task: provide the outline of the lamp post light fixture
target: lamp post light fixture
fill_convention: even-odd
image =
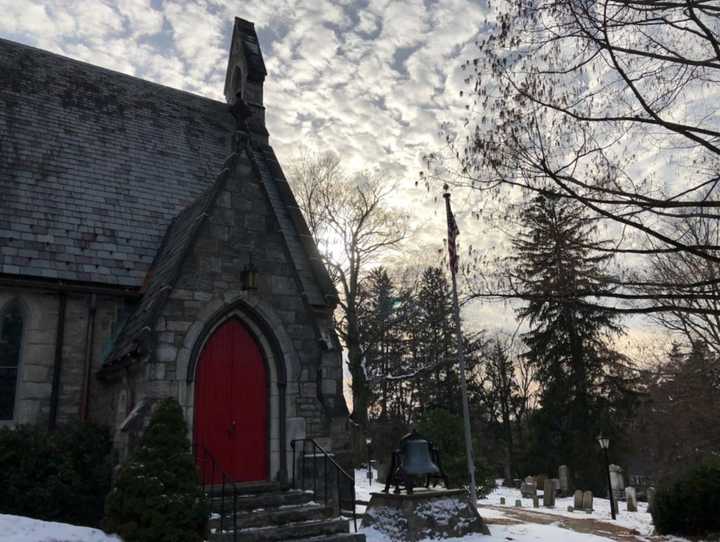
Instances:
[[[607,479],[612,519],[615,520],[616,518],[615,505],[610,474],[609,467],[608,450],[610,442],[610,439],[606,437],[601,434],[597,438],[599,444],[604,453],[605,464],[605,468],[607,475]]]
[[[365,440],[367,448],[367,471],[368,485],[371,485],[372,481],[372,473],[371,454],[372,438],[368,436]]]

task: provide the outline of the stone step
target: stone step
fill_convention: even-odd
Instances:
[[[235,502],[237,511],[249,511],[263,509],[277,508],[284,506],[298,505],[311,503],[315,496],[310,492],[305,492],[298,490],[289,490],[287,491],[273,491],[265,493],[238,495],[236,499],[233,499],[232,493],[226,494],[225,499],[223,512],[228,512],[232,510]],[[222,497],[210,497],[210,503],[211,511],[217,513],[221,513]]]
[[[285,491],[289,489],[289,485],[278,482],[268,482],[265,481],[261,482],[239,483],[234,484],[235,489],[238,495],[256,495],[261,493]],[[206,486],[205,490],[208,495],[212,497],[222,496],[223,487],[220,483],[212,486]],[[233,488],[233,484],[227,484],[224,486],[225,495],[232,494]]]
[[[304,541],[315,538],[321,540],[326,537],[349,533],[349,524],[347,519],[338,518],[295,522],[279,526],[258,527],[239,530],[235,539],[231,532],[215,533],[212,539],[224,542],[281,542],[291,540]]]
[[[297,505],[236,513],[234,519],[232,513],[225,513],[223,523],[226,528],[230,526],[245,529],[253,527],[278,526],[294,522],[317,520],[330,518],[333,514],[333,508],[317,504],[303,504]],[[216,529],[220,527],[220,518],[216,517],[210,520],[210,527]]]
[[[366,537],[364,534],[356,533],[342,533],[338,534],[299,539],[298,542],[366,542]]]

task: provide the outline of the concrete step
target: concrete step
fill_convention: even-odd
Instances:
[[[325,537],[349,533],[349,525],[346,519],[337,518],[295,522],[279,526],[256,527],[241,530],[237,532],[236,542],[281,542],[291,540],[304,540],[316,538],[321,540]],[[234,538],[231,532],[216,533],[213,539],[224,542],[233,542]]]
[[[333,516],[333,508],[313,503],[250,511],[237,512],[234,519],[232,512],[224,514],[223,526],[227,529],[235,526],[239,529],[245,529],[254,527],[277,526],[295,522],[326,519]],[[220,518],[216,517],[210,520],[210,527],[216,529],[220,527]]]
[[[238,483],[233,484],[231,483],[225,485],[224,490],[226,495],[231,494],[234,486],[238,495],[254,495],[262,493],[285,491],[289,489],[289,485],[278,482],[270,482],[264,481],[262,482]],[[222,495],[223,487],[220,483],[212,486],[206,486],[204,491],[211,497],[217,497]]]
[[[316,537],[306,538],[298,540],[298,542],[366,542],[366,537],[364,534],[356,533],[342,533],[338,534],[330,535]]]
[[[305,492],[298,490],[290,490],[286,491],[272,491],[263,493],[238,495],[234,500],[232,493],[226,493],[223,512],[227,513],[231,511],[235,503],[237,512],[263,509],[278,508],[282,506],[289,506],[305,504],[312,502],[314,497],[311,492]],[[221,496],[210,497],[210,505],[212,512],[220,513],[223,505]]]

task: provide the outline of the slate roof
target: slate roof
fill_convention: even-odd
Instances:
[[[23,45],[0,39],[0,274],[88,282],[139,289],[172,219],[206,190],[222,167],[229,152],[227,138],[236,125],[225,103],[183,92]]]
[[[146,280],[142,299],[130,318],[126,322],[115,340],[112,351],[106,360],[107,365],[119,362],[140,352],[146,353],[157,318],[180,274],[182,262],[190,249],[194,239],[217,196],[222,189],[233,165],[234,155],[225,163],[226,167],[217,177],[213,183],[195,202],[179,213],[169,226]]]

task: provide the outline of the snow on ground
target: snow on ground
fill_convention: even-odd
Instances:
[[[578,519],[586,518],[607,522],[638,531],[642,535],[649,535],[653,533],[652,517],[647,511],[647,503],[638,502],[638,512],[627,512],[625,502],[620,502],[616,521],[611,519],[610,504],[609,499],[594,497],[593,502],[594,511],[590,514],[583,511],[568,512],[566,507],[574,505],[574,497],[557,498],[553,509],[542,507],[542,492],[538,492],[540,496],[540,508],[534,510],[543,513]],[[481,515],[485,513],[483,506],[488,504],[500,506],[500,498],[505,497],[507,507],[514,507],[515,499],[521,499],[523,508],[533,510],[532,499],[521,498],[520,490],[515,488],[502,487],[499,480],[498,487],[485,498],[478,501],[478,505]]]
[[[610,542],[607,537],[578,533],[558,526],[554,524],[544,525],[524,523],[506,525],[491,524],[491,537],[479,535],[462,538],[462,542],[505,542],[509,540],[520,542],[546,541],[551,542]],[[625,502],[620,503],[620,511],[615,521],[611,520],[609,499],[594,498],[594,511],[590,514],[583,512],[568,512],[567,507],[573,505],[573,497],[556,499],[555,509],[541,507],[534,511],[565,517],[571,517],[577,520],[588,519],[603,521],[635,530],[644,537],[653,533],[652,517],[647,511],[647,503],[638,503],[638,512],[627,512]],[[519,489],[502,487],[500,479],[498,486],[485,498],[478,500],[478,509],[482,517],[490,520],[505,518],[503,511],[487,507],[491,505],[501,507],[500,502],[502,496],[507,503],[503,506],[512,509],[516,499],[521,499],[523,508],[533,512],[532,499],[522,499]],[[368,485],[367,469],[357,469],[355,474],[356,486],[356,498],[361,501],[369,501],[371,492],[378,492],[384,490],[384,485],[377,482],[377,472],[373,469],[373,483]],[[367,542],[389,542],[387,538],[374,529],[360,529],[367,537]],[[364,505],[358,505],[358,512],[364,512]]]
[[[122,542],[120,538],[106,534],[100,530],[86,527],[82,527],[61,523],[42,521],[20,516],[0,514],[0,541],[5,542]]]
[[[553,525],[545,525],[523,523],[510,525],[490,525],[491,535],[470,535],[460,538],[442,539],[446,542],[506,542],[510,540],[517,542],[612,542],[610,539],[594,535],[578,533]],[[370,528],[359,530],[365,534],[368,542],[391,542],[391,540],[375,529]]]

